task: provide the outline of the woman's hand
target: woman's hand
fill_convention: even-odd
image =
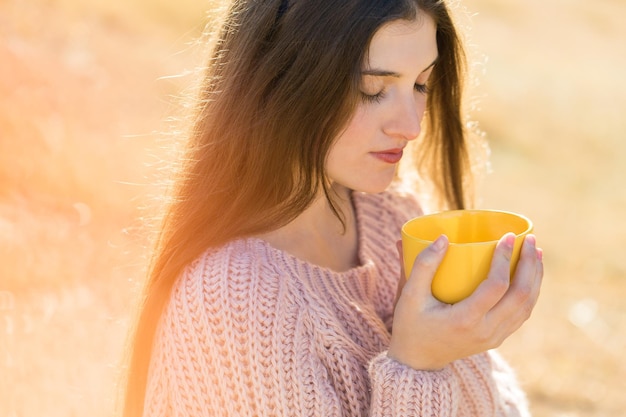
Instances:
[[[448,241],[446,236],[442,236],[416,258],[411,275],[406,283],[402,272],[393,322],[393,329],[388,356],[414,369],[437,370],[456,360],[497,347],[529,318],[537,300],[543,275],[542,250],[536,248],[535,236],[529,234],[525,239],[513,280],[510,280],[510,263],[515,236],[511,232],[502,237],[496,247],[488,276],[469,297],[453,305],[443,303],[434,298],[431,291],[432,279],[447,250]]]

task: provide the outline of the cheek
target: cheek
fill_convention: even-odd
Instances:
[[[370,136],[368,134],[372,129],[374,125],[373,112],[369,111],[362,104],[357,110],[341,135],[340,139],[345,139],[345,142],[356,143],[354,144],[365,143],[366,136]]]
[[[335,167],[341,167],[341,165],[349,164],[354,158],[358,159],[363,152],[369,150],[368,146],[371,142],[370,138],[372,135],[372,115],[360,105],[351,119],[333,145],[329,153],[327,163]]]

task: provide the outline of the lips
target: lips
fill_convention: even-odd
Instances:
[[[390,149],[378,152],[372,152],[371,155],[380,160],[386,163],[393,164],[398,163],[401,159],[403,155],[403,151],[402,148],[396,148],[394,149]]]

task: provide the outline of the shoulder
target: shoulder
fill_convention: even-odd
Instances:
[[[170,299],[170,308],[175,307],[179,310],[195,316],[220,315],[226,310],[244,313],[253,307],[262,304],[268,306],[277,301],[282,287],[288,285],[289,280],[285,279],[286,274],[270,248],[257,239],[238,239],[216,249],[207,250],[189,265],[185,269],[174,285]]]
[[[277,257],[276,251],[260,239],[250,238],[242,238],[231,241],[220,247],[207,250],[185,268],[180,280],[183,283],[194,283],[205,286],[209,285],[220,287],[237,285],[240,281],[251,283],[276,275],[280,275],[280,261]]]

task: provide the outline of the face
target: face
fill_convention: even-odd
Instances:
[[[438,54],[436,39],[436,26],[429,16],[423,13],[414,21],[401,20],[390,22],[379,29],[372,39],[367,57],[363,64],[360,89],[361,99],[353,116],[346,128],[333,144],[327,158],[326,172],[334,185],[340,185],[353,190],[374,193],[383,192],[392,181],[406,145],[420,134],[422,117],[426,106],[427,83]]]

